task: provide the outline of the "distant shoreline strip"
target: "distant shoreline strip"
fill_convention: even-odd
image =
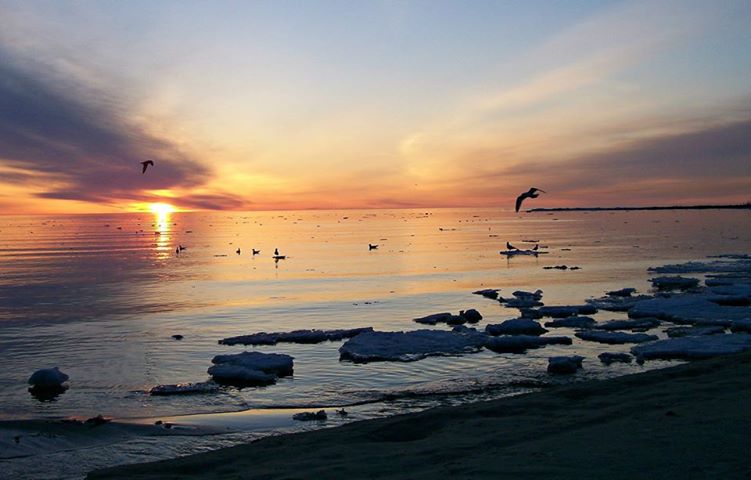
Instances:
[[[548,208],[535,208],[526,211],[530,213],[539,212],[557,212],[580,211],[643,211],[666,210],[699,210],[722,209],[741,209],[751,210],[751,203],[737,205],[703,205],[681,206],[657,206],[635,207],[570,207]]]

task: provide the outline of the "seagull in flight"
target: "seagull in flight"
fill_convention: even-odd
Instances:
[[[528,191],[523,193],[517,197],[515,207],[515,211],[518,213],[523,201],[528,198],[537,198],[540,194],[537,192],[547,193],[539,188],[531,187]]]
[[[144,161],[140,162],[142,166],[142,174],[144,174],[149,166],[154,166],[154,162],[151,160],[146,160],[148,161]]]

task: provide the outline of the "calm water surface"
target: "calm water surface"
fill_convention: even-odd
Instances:
[[[399,394],[456,392],[544,377],[548,355],[577,352],[588,357],[582,376],[603,377],[638,371],[660,364],[601,366],[594,356],[601,351],[627,351],[627,347],[608,347],[577,340],[573,346],[547,347],[522,356],[487,352],[459,357],[431,358],[416,362],[358,365],[338,361],[339,342],[310,345],[283,344],[256,348],[261,351],[286,353],[295,357],[295,375],[266,388],[231,389],[216,395],[152,398],[143,392],[157,384],[206,380],[211,358],[216,354],[240,352],[245,348],[217,345],[220,338],[263,331],[371,326],[379,330],[422,329],[410,319],[436,312],[475,308],[485,315],[479,326],[515,317],[517,312],[470,293],[478,288],[501,288],[507,296],[515,289],[543,289],[546,305],[577,303],[611,289],[631,286],[648,291],[648,266],[697,259],[718,253],[751,253],[751,216],[748,211],[595,212],[516,215],[494,209],[404,210],[236,213],[119,214],[113,215],[0,217],[0,398],[0,417],[8,419],[104,414],[123,418],[216,412],[273,406],[338,405],[380,398],[384,393]],[[35,369],[56,366],[70,375],[70,389],[53,401],[39,402],[27,392],[26,379]],[[497,253],[509,241],[521,247],[526,239],[539,239],[550,253],[536,258],[504,258]],[[543,270],[543,265],[580,265],[579,271]],[[271,258],[275,247],[289,258],[276,263]],[[601,321],[620,317],[605,311],[595,316]],[[178,256],[174,250],[179,244],[188,247]],[[172,334],[184,335],[184,341],[173,341]],[[251,248],[261,249],[261,255],[251,256]],[[381,245],[369,252],[368,243]]]

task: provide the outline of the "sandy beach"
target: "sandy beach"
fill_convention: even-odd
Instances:
[[[744,478],[751,474],[751,465],[746,456],[747,433],[751,427],[751,354],[746,353],[601,381],[592,381],[509,398],[355,423],[336,428],[267,438],[245,445],[167,461],[118,467],[89,473],[88,479],[173,479],[191,478],[214,479],[260,478],[266,479],[313,478]]]

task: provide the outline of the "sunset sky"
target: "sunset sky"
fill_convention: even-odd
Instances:
[[[734,1],[384,1],[0,1],[0,214],[131,211],[159,201],[184,209],[264,210],[318,208],[492,206],[511,209],[516,195],[533,185],[550,192],[536,200],[535,206],[592,206],[747,202],[751,194],[751,1]],[[142,176],[140,162],[149,158],[156,164]]]

